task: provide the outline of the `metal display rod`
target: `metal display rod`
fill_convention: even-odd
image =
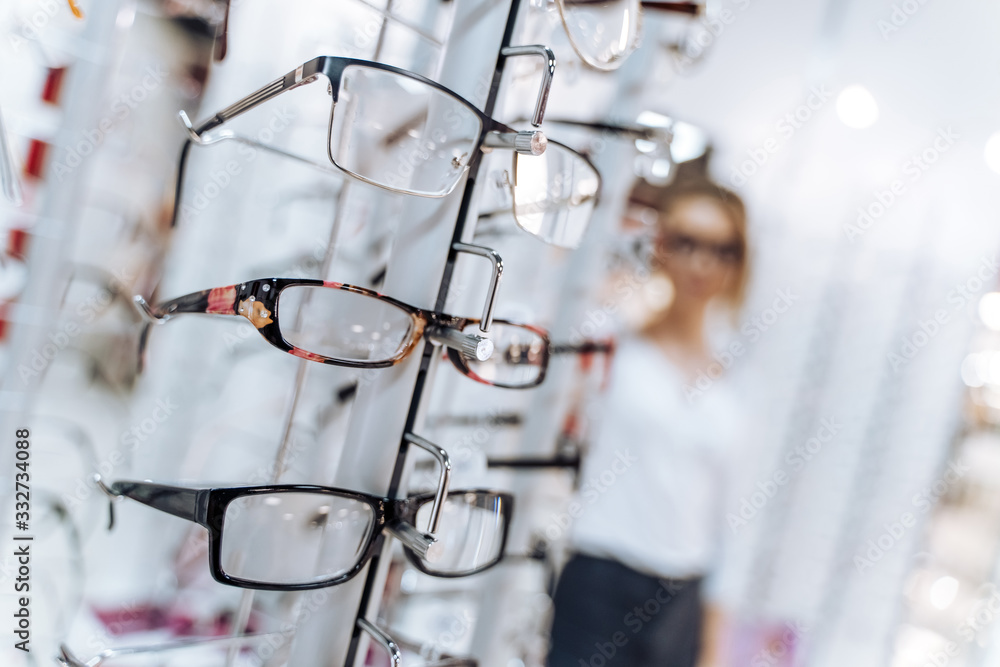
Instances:
[[[483,152],[475,152],[470,161],[467,179],[435,305],[435,311],[444,311],[458,252],[461,248],[465,221],[469,214]],[[529,53],[521,50],[514,51],[509,48],[521,0],[512,0],[490,87],[483,110],[488,116],[493,114],[504,69],[507,58]],[[404,434],[414,429],[435,347],[425,344],[406,419]],[[369,565],[363,590],[358,607],[357,618],[362,620],[373,596],[380,561],[383,555],[381,551],[373,557]],[[387,496],[396,497],[400,490],[409,443],[402,437]],[[355,664],[361,633],[356,624],[344,663],[345,667],[350,667]],[[554,58],[549,57],[547,70],[550,77],[554,66]],[[544,112],[544,100],[535,113]]]

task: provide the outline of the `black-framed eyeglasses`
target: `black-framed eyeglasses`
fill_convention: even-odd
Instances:
[[[340,584],[353,578],[381,548],[384,530],[399,539],[410,562],[422,572],[439,577],[452,578],[472,575],[494,566],[503,557],[514,498],[508,493],[482,489],[450,491],[439,497],[435,494],[420,494],[397,500],[333,487],[293,484],[197,489],[133,481],[118,481],[105,488],[110,495],[129,497],[151,507],[201,525],[209,530],[209,565],[212,576],[220,583],[248,589],[291,591],[313,589]],[[418,526],[429,526],[431,535],[425,534]]]
[[[493,119],[449,89],[416,73],[378,62],[342,57],[318,56],[194,126],[182,111],[182,118],[193,142],[210,143],[228,135],[209,132],[235,117],[291,89],[316,81],[321,76],[328,78],[332,102],[326,152],[333,165],[354,178],[391,191],[426,197],[444,197],[453,191],[468,168],[475,151],[494,148],[509,149],[528,155],[541,155],[546,149],[546,139],[542,131],[517,131]],[[541,123],[555,61],[544,47],[526,46],[505,48],[506,55],[541,54],[549,63],[536,106],[535,127]]]
[[[240,658],[239,664],[257,667],[275,663],[275,651],[289,650],[293,636],[290,632],[271,632],[232,636],[187,638],[157,644],[141,646],[127,646],[105,649],[87,660],[77,657],[66,644],[61,644],[56,661],[63,667],[98,667],[110,662],[117,662],[119,658],[133,658],[143,664],[151,664],[154,660],[159,665],[190,663],[207,664],[206,660],[218,659],[221,665],[229,652],[235,652]],[[384,631],[363,618],[358,618],[355,625],[358,631],[366,632],[387,654],[391,665],[398,667],[402,665],[402,655],[397,642]],[[476,663],[436,662],[424,667],[475,667]]]
[[[106,663],[118,663],[120,658],[134,657],[141,664],[151,664],[154,659],[158,665],[177,664],[181,661],[202,663],[206,658],[218,657],[221,665],[229,651],[235,651],[242,657],[254,654],[261,658],[257,661],[247,661],[251,664],[261,667],[272,658],[276,649],[290,645],[289,635],[281,632],[271,632],[232,636],[187,638],[149,645],[108,648],[85,660],[79,657],[65,644],[60,644],[56,662],[64,667],[100,667]],[[171,658],[177,659],[177,663],[172,662]]]

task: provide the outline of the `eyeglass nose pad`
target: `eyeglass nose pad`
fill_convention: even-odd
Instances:
[[[437,532],[439,525],[441,508],[449,486],[452,467],[449,454],[446,450],[419,436],[409,432],[404,435],[404,440],[408,443],[418,446],[432,454],[439,464],[440,472],[437,489],[435,495],[429,520],[428,532],[432,536]]]
[[[402,663],[402,659],[401,652],[397,644],[392,639],[373,624],[363,617],[359,617],[356,622],[357,626],[374,638],[389,654],[391,667],[401,667]]]
[[[171,317],[167,314],[159,314],[153,311],[146,300],[140,295],[133,295],[133,304],[143,319],[149,324],[162,324]]]
[[[492,263],[492,273],[480,324],[480,331],[484,334],[488,334],[493,320],[495,305],[503,270],[503,260],[497,251],[487,247],[457,242],[452,247],[454,251],[478,255],[487,258]]]

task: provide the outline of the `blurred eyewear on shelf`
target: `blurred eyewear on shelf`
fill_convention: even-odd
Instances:
[[[87,660],[80,659],[64,644],[60,645],[60,651],[56,661],[63,667],[133,667],[140,665],[163,667],[188,667],[192,664],[204,665],[217,664],[221,667],[227,663],[227,656],[231,651],[239,658],[235,664],[241,667],[263,667],[269,664],[283,664],[288,656],[284,654],[290,646],[292,637],[280,632],[203,638],[188,638],[151,645],[122,647],[105,649]]]
[[[14,206],[20,206],[23,200],[22,191],[17,165],[13,153],[3,116],[2,109],[0,109],[0,186],[6,199]]]
[[[656,10],[692,16],[702,15],[706,6],[702,2],[660,2],[646,0],[531,0],[534,5],[542,8],[555,5],[571,46],[582,62],[590,68],[600,71],[616,71],[640,44],[642,11]]]

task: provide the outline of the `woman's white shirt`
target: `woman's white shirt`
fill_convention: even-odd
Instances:
[[[600,423],[584,460],[579,493],[571,510],[570,546],[575,550],[594,556],[613,559],[648,575],[667,578],[683,578],[706,575],[715,568],[728,532],[725,521],[728,494],[741,459],[746,422],[742,409],[726,379],[715,379],[707,390],[694,392],[680,371],[653,342],[632,335],[619,341],[601,411]]]

